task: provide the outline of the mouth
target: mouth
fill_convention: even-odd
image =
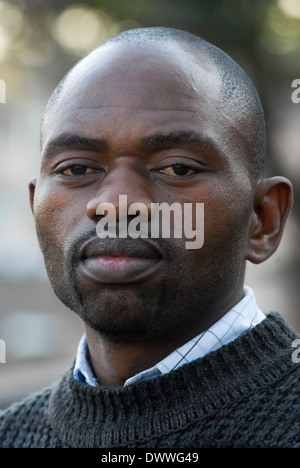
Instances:
[[[149,279],[158,272],[161,267],[165,257],[164,252],[150,239],[143,240],[123,239],[104,239],[94,238],[83,245],[79,253],[79,266],[82,274],[97,283],[112,284],[132,283]]]

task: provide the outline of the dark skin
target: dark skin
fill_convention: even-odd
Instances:
[[[109,386],[123,385],[126,379],[158,362],[175,349],[213,324],[242,298],[246,259],[257,264],[266,260],[278,247],[292,202],[292,191],[290,182],[281,176],[252,182],[247,166],[247,134],[229,111],[221,105],[220,84],[215,68],[206,57],[198,57],[198,66],[192,65],[190,55],[170,45],[167,51],[157,46],[137,49],[119,44],[101,49],[97,57],[87,58],[69,77],[60,100],[45,126],[40,174],[30,182],[30,198],[38,235],[50,281],[58,297],[84,320],[93,369],[100,383]],[[128,204],[142,201],[150,209],[150,203],[201,202],[205,207],[205,240],[202,249],[186,250],[183,239],[160,239],[138,240],[138,245],[154,258],[141,272],[131,268],[132,254],[126,243],[121,246],[121,255],[116,244],[105,243],[120,257],[114,259],[114,275],[95,276],[87,256],[102,264],[104,255],[95,232],[99,216],[96,212],[99,203],[109,202],[115,205],[119,216],[118,194],[127,194]],[[118,272],[124,268],[126,279]],[[135,265],[139,265],[140,258],[134,258]],[[86,245],[94,245],[91,251]]]

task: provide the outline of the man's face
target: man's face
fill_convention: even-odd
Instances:
[[[221,315],[241,298],[249,221],[253,196],[246,166],[246,150],[235,121],[222,106],[218,77],[214,68],[204,56],[198,65],[193,56],[171,46],[163,50],[158,47],[138,50],[113,44],[80,64],[67,80],[62,96],[45,127],[41,167],[34,195],[33,209],[40,243],[50,281],[58,297],[82,318],[88,326],[116,340],[154,341],[195,335]],[[100,203],[112,203],[119,215],[119,195],[127,195],[127,205],[138,202],[149,208],[149,222],[151,203],[180,203],[184,210],[185,203],[204,203],[204,245],[199,249],[186,249],[186,238],[135,239],[98,239],[96,232],[97,223],[101,218],[96,211]]]

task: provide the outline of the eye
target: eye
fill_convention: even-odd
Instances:
[[[176,164],[165,168],[160,171],[161,172],[162,172],[165,174],[175,176],[187,176],[195,174],[198,171],[188,166],[180,164]]]
[[[61,174],[68,176],[88,175],[95,172],[95,170],[87,166],[81,165],[74,165],[60,171]]]

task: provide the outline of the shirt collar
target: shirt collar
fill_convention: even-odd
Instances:
[[[265,314],[261,311],[257,305],[254,291],[250,288],[244,285],[244,298],[207,330],[197,336],[174,351],[168,356],[152,367],[143,371],[127,380],[124,385],[125,386],[134,384],[157,377],[194,360],[200,358],[209,353],[234,340],[250,329],[257,325],[265,318]],[[97,386],[98,382],[93,373],[88,360],[88,350],[86,336],[85,333],[81,339],[78,347],[74,371],[74,375],[75,379],[92,386]]]

